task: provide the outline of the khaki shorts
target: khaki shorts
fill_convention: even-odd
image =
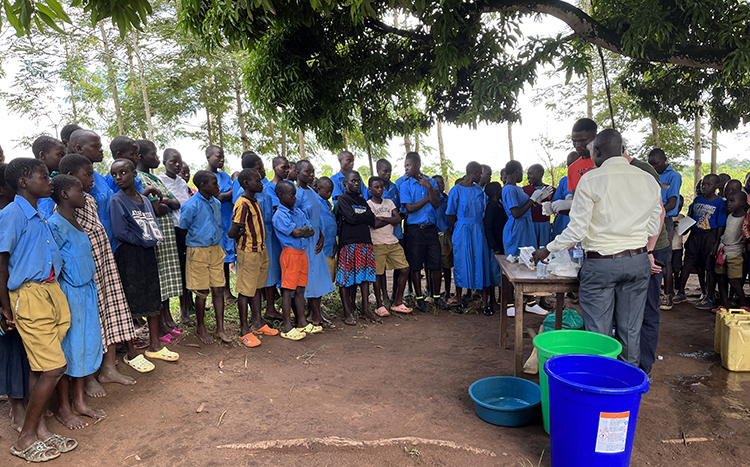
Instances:
[[[237,267],[236,292],[247,297],[253,297],[258,289],[264,288],[267,278],[269,266],[269,259],[267,249],[258,252],[246,251],[237,248]]]
[[[39,283],[33,282],[27,282],[23,284],[16,290],[9,292],[16,327],[21,337],[27,354],[31,371],[41,372],[54,370],[64,367],[67,363],[62,349],[61,344],[70,326],[71,318],[67,299],[56,281]]]
[[[336,269],[337,265],[337,261],[335,256],[330,256],[332,257],[326,257],[327,262],[332,282],[335,282]]]
[[[398,243],[393,244],[373,245],[375,255],[376,275],[384,275],[386,270],[403,269],[409,267],[409,263],[406,260],[404,252],[400,244]]]
[[[280,256],[281,276],[281,288],[285,289],[294,290],[298,287],[306,287],[308,280],[308,260],[305,250],[297,250],[290,247],[284,247]]]
[[[734,258],[725,260],[725,263],[721,265],[717,264],[715,266],[715,272],[722,275],[726,274],[728,277],[728,279],[741,279],[743,276],[743,267],[744,261],[743,256],[739,256]]]
[[[187,247],[186,276],[186,288],[192,290],[207,290],[213,287],[225,287],[224,265],[225,251],[220,245],[213,245],[208,247]]]
[[[451,228],[447,231],[439,233],[439,239],[441,246],[441,267],[445,269],[453,268],[454,264],[452,237],[453,230]]]

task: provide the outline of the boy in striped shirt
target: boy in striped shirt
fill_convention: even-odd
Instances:
[[[248,347],[260,346],[260,340],[254,335],[277,335],[279,331],[269,327],[261,317],[261,295],[256,291],[263,290],[266,283],[269,265],[268,253],[265,244],[265,229],[261,207],[254,195],[263,191],[260,174],[252,168],[242,170],[238,177],[239,186],[244,190],[243,195],[234,203],[232,222],[228,236],[236,241],[237,263],[237,275],[236,286],[241,327],[241,342]],[[248,326],[248,302],[251,310],[252,328]]]

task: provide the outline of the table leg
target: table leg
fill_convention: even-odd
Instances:
[[[507,349],[507,335],[508,319],[507,314],[508,292],[510,287],[510,283],[504,273],[501,282],[500,301],[501,315],[500,338],[500,345],[501,349]]]
[[[521,375],[523,367],[523,348],[524,344],[523,339],[524,334],[523,317],[524,313],[523,304],[523,288],[516,284],[515,289],[515,371],[514,376],[518,377]]]
[[[564,293],[557,292],[556,295],[556,308],[555,325],[554,330],[562,330],[562,322],[564,303]]]

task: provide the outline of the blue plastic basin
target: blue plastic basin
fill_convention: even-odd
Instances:
[[[481,379],[475,382],[469,387],[469,394],[474,402],[477,415],[483,420],[494,425],[505,426],[522,426],[533,422],[537,417],[540,409],[541,399],[541,393],[539,385],[521,378],[506,376],[498,376]]]

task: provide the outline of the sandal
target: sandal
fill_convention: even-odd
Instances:
[[[322,326],[316,325],[318,326],[311,324],[313,323],[309,323],[303,328],[295,328],[297,329],[308,334],[316,334],[322,332],[323,330]]]
[[[312,323],[316,326],[320,326],[324,329],[336,329],[336,326],[329,320],[322,316],[321,317],[321,321],[318,323]]]
[[[266,324],[257,330],[251,332],[260,335],[275,336],[279,334],[279,330],[271,328],[268,324]]]
[[[251,348],[259,346],[262,342],[251,332],[241,337],[240,340],[246,347]]]
[[[42,442],[50,448],[55,449],[61,453],[65,453],[69,452],[73,450],[78,446],[78,442],[72,438],[68,438],[58,434],[53,434]],[[68,444],[72,442],[72,446]]]
[[[306,333],[296,328],[292,328],[289,332],[281,332],[280,335],[283,338],[291,340],[296,341],[300,340],[306,337],[308,335]]]
[[[402,303],[401,305],[395,306],[391,305],[390,310],[396,312],[406,314],[410,313],[414,310],[413,309],[406,306],[406,305]],[[376,312],[377,314],[377,309]]]
[[[149,340],[142,337],[137,337],[131,340],[133,344],[135,349],[140,350],[147,348],[150,344]]]
[[[145,356],[149,358],[163,360],[163,361],[174,362],[179,359],[179,354],[175,352],[169,351],[166,347],[162,347],[159,351],[155,352],[146,351]]]
[[[458,300],[456,298],[452,297],[448,299],[447,298],[446,304],[451,307],[458,306],[459,304]]]
[[[146,359],[142,354],[140,354],[132,360],[128,360],[127,355],[123,357],[123,361],[132,368],[137,371],[141,373],[147,373],[152,371],[155,369],[155,365],[151,362]]]
[[[179,327],[175,327],[169,332],[174,336],[181,336],[185,334]]]
[[[176,337],[170,333],[168,333],[163,336],[159,338],[160,342],[167,344],[176,344],[177,342]]]
[[[379,316],[380,317],[388,317],[391,315],[383,305],[375,310],[375,314]]]
[[[263,314],[262,317],[265,321],[274,322],[283,322],[283,318],[272,317],[266,314]]]
[[[45,462],[59,457],[61,454],[57,449],[48,447],[42,440],[38,440],[22,451],[18,451],[13,445],[9,448],[12,455],[22,458],[28,462]]]

